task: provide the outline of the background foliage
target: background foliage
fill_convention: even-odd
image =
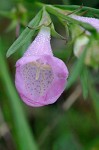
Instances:
[[[78,61],[74,56],[72,52],[72,46],[66,44],[64,40],[55,38],[52,38],[51,43],[53,50],[54,55],[59,58],[66,62],[70,72],[70,77],[68,83],[68,89],[64,91],[64,92],[55,104],[46,106],[39,108],[32,108],[25,105],[20,99],[15,88],[14,82],[15,68],[15,63],[22,55],[34,37],[32,37],[34,31],[29,29],[25,29],[29,21],[32,20],[30,25],[36,26],[38,23],[41,16],[40,11],[37,18],[33,21],[33,17],[37,14],[40,9],[40,7],[36,4],[37,0],[0,0],[0,150],[38,150],[36,149],[45,150],[99,150],[99,93],[98,95],[99,87],[99,69],[94,69],[83,64],[83,60],[84,56]],[[49,4],[54,4],[58,5],[62,4],[69,5],[82,5],[97,8],[99,7],[99,0],[92,0],[88,1],[82,0],[77,1],[69,0],[52,0],[54,1],[46,0],[42,1],[43,2]],[[11,50],[20,49],[10,57],[6,59],[6,53],[8,49],[17,38],[24,29],[23,35],[26,37],[22,45],[21,40],[21,36],[18,42],[17,48],[14,44]],[[59,23],[55,16],[51,15],[52,19],[54,23],[56,30],[65,37],[64,30],[65,30],[61,23]],[[91,11],[91,15],[95,13]]]

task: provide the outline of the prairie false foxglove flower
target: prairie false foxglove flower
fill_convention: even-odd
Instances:
[[[42,27],[39,33],[35,39],[31,44],[21,59],[18,60],[16,64],[16,69],[15,84],[20,96],[22,99],[27,105],[37,107],[47,105],[53,103],[57,100],[64,90],[68,75],[68,70],[66,66],[63,61],[53,56],[53,55],[50,43],[50,28],[46,27]]]

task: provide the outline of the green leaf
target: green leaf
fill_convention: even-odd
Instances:
[[[87,12],[87,16],[94,16],[95,14],[99,16],[99,9],[97,9],[89,7],[82,6],[81,10],[80,12],[82,12],[86,11]],[[55,5],[56,7],[62,9],[66,10],[75,11],[75,10],[80,8],[81,6],[75,5]]]
[[[67,89],[71,87],[71,86],[76,80],[79,76],[79,74],[80,76],[83,70],[85,57],[87,50],[88,47],[90,43],[89,42],[81,56],[80,57],[77,61],[73,66],[72,70],[70,74],[70,76],[68,80],[67,87]]]
[[[84,65],[84,67],[81,74],[80,79],[81,82],[83,95],[83,96],[85,100],[88,96],[88,74],[87,69]]]
[[[66,35],[66,40],[67,44],[71,39],[72,41],[71,36],[71,35],[69,27],[66,23],[65,25],[65,29]]]
[[[56,31],[54,27],[54,24],[52,22],[51,26],[51,30],[52,36],[60,39],[66,40],[67,39],[58,33]]]
[[[46,8],[49,12],[58,17],[64,19],[64,21],[68,21],[70,23],[76,24],[80,26],[93,33],[93,35],[94,33],[96,37],[97,32],[95,28],[89,24],[87,23],[82,22],[74,19],[70,17],[65,15],[66,14],[62,14],[65,12],[58,10],[60,9],[53,7],[55,6],[47,5],[46,4]]]
[[[34,30],[32,30],[27,27],[26,28],[21,34],[18,38],[11,46],[8,50],[6,56],[8,57],[14,53],[24,44],[25,44],[25,42],[29,40],[31,36],[32,37],[34,35],[35,31],[35,27],[38,26],[39,22],[40,22],[42,14],[42,10],[34,17],[36,18],[32,19],[28,25],[30,27],[34,27]]]

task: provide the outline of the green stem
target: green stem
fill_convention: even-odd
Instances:
[[[36,144],[32,135],[28,124],[25,116],[24,113],[23,109],[21,105],[20,100],[17,94],[11,79],[11,75],[10,77],[9,72],[7,64],[3,56],[0,51],[0,69],[1,69],[0,73],[3,80],[2,81],[2,85],[3,83],[6,93],[6,94],[8,98],[10,107],[12,114],[12,118],[14,126],[14,130],[17,137],[18,142],[19,150],[37,150],[37,148]]]

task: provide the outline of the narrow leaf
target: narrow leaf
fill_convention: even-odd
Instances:
[[[90,24],[79,21],[72,18],[63,14],[63,12],[61,12],[56,8],[50,5],[47,5],[46,7],[49,12],[58,17],[64,19],[64,21],[68,21],[70,23],[76,24],[82,27],[91,32],[94,32],[92,33],[96,35],[97,34],[96,29],[92,26]]]
[[[83,6],[82,7],[80,12],[82,12],[87,11],[87,15],[92,16],[96,14],[99,16],[99,9],[92,8],[90,7]],[[62,9],[66,10],[75,11],[75,10],[80,8],[81,6],[75,5],[55,5],[56,7]]]
[[[11,46],[8,50],[6,56],[8,57],[18,50],[29,38],[30,40],[30,36],[31,37],[34,35],[35,31],[35,30],[36,29],[32,30],[27,27],[26,28],[21,34],[18,38]],[[42,15],[42,9],[36,16],[35,18],[31,20],[31,21],[28,25],[28,26],[32,27],[36,28],[34,27],[38,26],[39,23]]]
[[[60,39],[66,40],[67,39],[58,33],[56,31],[53,24],[51,24],[51,30],[52,36]]]
[[[71,87],[71,86],[76,80],[82,72],[83,70],[85,57],[87,49],[89,45],[89,42],[82,54],[78,60],[74,65],[71,72],[67,85],[67,89]]]
[[[84,67],[81,74],[80,79],[81,82],[83,95],[83,96],[85,100],[88,96],[88,74],[87,69],[84,65]]]

